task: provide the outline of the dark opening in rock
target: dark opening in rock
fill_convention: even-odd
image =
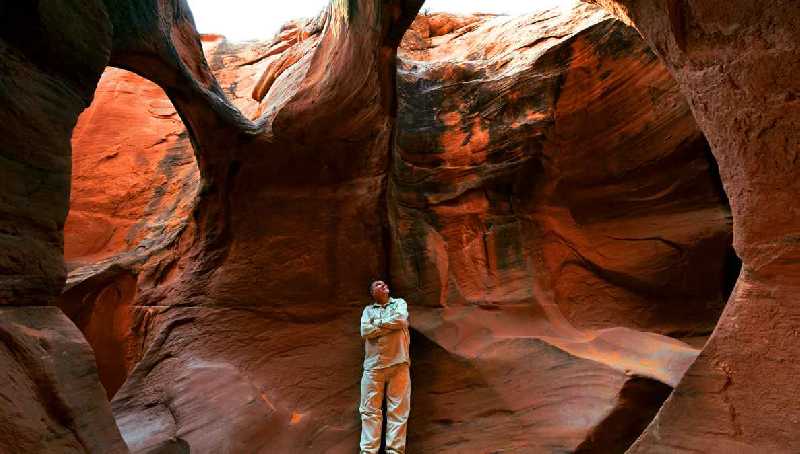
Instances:
[[[671,392],[672,388],[660,382],[646,378],[634,377],[627,381],[620,392],[618,404],[613,412],[609,414],[575,450],[574,454],[622,454],[637,438],[653,418],[661,405]]]

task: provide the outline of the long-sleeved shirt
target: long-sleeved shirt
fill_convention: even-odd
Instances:
[[[408,328],[408,312],[405,300],[398,298],[390,298],[384,307],[376,303],[366,306],[362,314],[360,328],[361,337],[365,340],[365,349],[364,370],[379,369],[402,363],[410,363],[409,349],[410,345],[410,336]]]

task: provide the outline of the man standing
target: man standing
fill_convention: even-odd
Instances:
[[[409,351],[410,341],[407,305],[403,299],[389,297],[389,287],[382,281],[374,281],[369,288],[374,303],[364,308],[360,324],[361,337],[365,340],[365,353],[364,368],[361,384],[361,399],[359,409],[362,421],[362,430],[360,444],[360,454],[376,454],[380,446],[382,419],[382,407],[385,391],[387,406],[386,454],[401,454],[405,452],[407,421],[410,408],[410,376],[409,372],[410,360]]]

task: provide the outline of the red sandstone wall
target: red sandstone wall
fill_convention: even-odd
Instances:
[[[398,80],[398,128],[392,148],[392,123],[379,102],[355,103],[350,92],[318,96],[331,72],[319,72],[320,55],[334,45],[317,20],[289,24],[272,42],[236,44],[217,37],[204,38],[205,53],[225,93],[247,116],[266,119],[270,134],[219,142],[238,164],[196,204],[179,191],[167,192],[171,205],[160,202],[164,192],[144,191],[127,200],[132,213],[156,206],[146,225],[173,225],[181,240],[150,242],[150,249],[131,250],[74,271],[61,304],[92,343],[124,437],[134,451],[180,446],[216,451],[223,439],[235,447],[352,451],[358,438],[357,387],[362,351],[356,325],[369,279],[386,275],[412,305],[415,386],[410,441],[412,451],[622,449],[633,441],[698,352],[693,347],[640,329],[686,336],[707,334],[722,306],[722,264],[730,239],[726,203],[720,196],[704,141],[668,74],[633,32],[595,8],[581,7],[560,18],[547,13],[517,18],[432,16],[419,18],[403,41]],[[99,85],[106,100],[142,92],[128,103],[95,104],[109,118],[124,116],[158,138],[179,127],[173,115],[154,119],[148,106],[164,102],[146,81],[112,70],[103,81],[128,81]],[[140,183],[182,188],[197,175],[184,167],[157,167]],[[78,161],[91,158],[111,128],[80,129]],[[380,72],[344,73],[341,84],[365,84],[357,93],[382,96]],[[150,162],[162,162],[172,153],[189,151],[159,140]],[[76,187],[120,168],[113,164],[91,167],[93,179],[76,172]],[[690,270],[702,267],[710,278],[704,281],[686,280]],[[117,203],[86,205],[100,213]],[[368,58],[349,48],[352,62]],[[132,145],[118,163],[137,155]],[[119,221],[120,233],[133,228]]]
[[[354,407],[360,346],[354,329],[367,280],[400,269],[406,292],[426,303],[413,311],[417,386],[412,440],[422,450],[554,449],[586,452],[622,449],[664,395],[666,384],[674,386],[697,350],[659,335],[603,325],[641,323],[664,332],[707,329],[717,288],[683,271],[705,265],[716,276],[720,274],[701,258],[718,250],[720,217],[709,216],[710,190],[687,191],[697,205],[683,206],[680,188],[697,184],[711,168],[696,157],[701,146],[683,147],[674,161],[672,146],[633,147],[649,135],[640,121],[623,121],[645,103],[601,104],[601,110],[579,109],[581,97],[560,92],[572,82],[596,95],[644,88],[595,70],[590,28],[530,41],[528,48],[564,51],[530,56],[547,70],[523,81],[557,84],[542,105],[564,117],[509,114],[553,134],[542,136],[541,165],[520,174],[541,176],[540,198],[520,208],[485,189],[447,213],[437,196],[460,193],[449,181],[493,189],[493,178],[431,178],[447,166],[435,159],[413,161],[430,172],[427,178],[401,180],[389,140],[394,127],[394,50],[422,2],[408,0],[335,2],[319,22],[280,38],[292,43],[270,59],[231,58],[247,67],[265,62],[261,76],[245,78],[256,99],[233,96],[243,115],[223,95],[236,92],[237,74],[221,87],[207,66],[185,1],[77,1],[4,4],[0,82],[2,154],[0,197],[0,355],[6,382],[0,388],[1,448],[8,451],[127,452],[104,400],[88,345],[53,303],[63,284],[62,229],[68,206],[70,135],[106,64],[129,68],[160,85],[185,120],[203,182],[191,220],[176,242],[81,268],[67,287],[98,323],[83,326],[90,334],[117,315],[118,301],[130,302],[133,338],[140,340],[142,356],[113,402],[115,416],[132,450],[231,451],[353,451],[358,428]],[[797,452],[794,420],[800,412],[792,378],[798,376],[796,335],[796,165],[798,119],[797,48],[800,13],[795,2],[627,1],[598,0],[639,30],[670,70],[711,146],[731,202],[737,252],[743,259],[743,273],[713,336],[632,451]],[[463,122],[473,106],[459,107],[432,136],[467,149],[444,152],[454,166],[484,168],[501,163],[481,154],[497,137],[481,121]],[[651,291],[670,324],[613,311],[595,328],[591,299],[568,290],[584,286],[568,277],[578,268],[592,285],[641,309],[644,299],[625,290]],[[450,263],[450,256],[481,257],[471,246],[463,209],[470,205],[472,217],[527,217],[545,227],[514,247],[515,229],[487,229],[485,261]],[[677,288],[704,291],[687,312],[702,316],[696,327],[676,317],[673,288],[654,287],[653,274],[613,261],[618,242],[641,242],[632,255],[648,266],[652,259]],[[682,162],[690,168],[666,189],[656,174],[639,182],[634,196],[608,219],[590,214],[626,185],[604,177],[621,172],[635,181],[656,166]],[[398,226],[404,217],[427,222],[431,241],[404,251],[414,269],[393,261],[406,230],[386,231],[387,220]],[[444,18],[418,26],[413,50],[424,51],[427,41],[478,22]],[[527,295],[486,292],[491,279],[523,276],[520,270],[540,272]],[[650,102],[666,117],[644,121],[656,130],[670,125],[690,137],[680,105],[658,105],[663,96],[651,91]],[[658,220],[659,240],[638,237],[608,238],[602,224],[630,230],[628,219]],[[595,61],[614,70],[636,67],[658,77],[617,50]],[[587,146],[608,150],[603,168],[581,173]],[[463,67],[442,73],[469,81],[481,54],[466,54]],[[580,137],[594,125],[603,132],[616,121],[622,133],[599,142]],[[509,251],[541,251],[545,261],[493,260]],[[646,200],[673,201],[678,209],[668,217],[663,203],[649,216],[638,209]],[[645,164],[614,152],[663,148]],[[423,195],[387,211],[383,202],[414,193],[401,183]],[[490,71],[514,70],[513,62],[499,61]],[[498,183],[509,184],[501,178],[515,166],[497,166]],[[222,47],[216,69],[236,50]],[[562,160],[561,148],[574,150],[574,161]],[[123,350],[111,349],[97,355],[113,359]],[[449,245],[460,232],[464,251]],[[575,61],[574,69],[547,65]],[[552,186],[551,177],[572,183]],[[467,291],[449,291],[465,281]],[[508,305],[521,295],[526,304]],[[507,34],[525,36],[517,26]],[[602,114],[595,122],[581,115]]]
[[[199,174],[188,135],[176,111],[162,89],[153,83],[127,71],[109,67],[104,73],[95,92],[93,104],[81,114],[72,136],[73,157],[70,211],[64,227],[65,259],[71,269],[139,248],[147,249],[175,235],[184,225],[191,211],[199,184]]]
[[[795,391],[800,368],[796,338],[800,310],[796,302],[798,276],[797,197],[800,192],[797,157],[800,123],[800,52],[795,44],[800,42],[800,4],[793,1],[659,1],[596,0],[636,27],[669,69],[686,98],[719,163],[721,179],[731,202],[735,248],[742,261],[742,271],[727,307],[707,345],[678,388],[631,451],[639,453],[661,452],[689,448],[709,452],[798,452],[800,445],[796,421],[800,412],[800,398]]]
[[[0,8],[0,186],[0,452],[128,453],[115,422],[99,381],[92,350],[74,324],[54,305],[62,289],[66,273],[63,258],[63,226],[69,206],[70,168],[70,136],[80,113],[90,103],[95,85],[108,61],[112,45],[112,28],[104,5],[97,0],[71,2],[2,2]]]
[[[398,77],[399,112],[388,199],[392,229],[391,277],[401,293],[413,301],[412,324],[417,330],[412,445],[421,450],[550,452],[554,450],[589,452],[621,452],[633,441],[682,374],[694,356],[689,346],[631,328],[683,337],[699,346],[714,326],[727,297],[724,263],[731,244],[730,214],[707,145],[671,75],[634,31],[593,8],[579,7],[562,16],[548,12],[516,18],[486,16],[463,18],[439,14],[417,19],[403,41]]]

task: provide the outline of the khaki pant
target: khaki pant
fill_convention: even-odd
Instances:
[[[380,447],[382,419],[382,405],[385,391],[387,407],[386,454],[401,454],[405,452],[407,422],[410,409],[410,381],[409,366],[406,362],[385,368],[364,371],[361,382],[361,399],[359,409],[362,421],[362,429],[360,445],[360,454],[376,454]]]

